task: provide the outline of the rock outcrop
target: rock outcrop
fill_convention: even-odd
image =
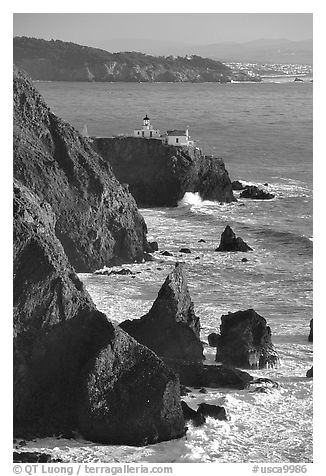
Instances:
[[[177,373],[180,379],[180,383],[187,386],[194,387],[223,388],[240,389],[244,389],[248,387],[253,378],[249,373],[226,365],[213,365],[194,362],[188,362],[169,359],[164,359],[164,362]]]
[[[250,387],[256,387],[256,389],[265,388],[279,388],[279,386],[278,382],[268,378],[261,377],[259,378],[254,378],[250,383]]]
[[[217,333],[212,333],[208,335],[208,343],[210,347],[217,347],[218,343],[218,337],[219,337]]]
[[[181,401],[184,418],[187,421],[191,420],[196,427],[203,425],[206,421],[206,416],[209,417],[220,420],[228,420],[226,413],[225,408],[217,405],[208,404],[204,402],[200,403],[198,407],[197,411],[188,406],[187,402]]]
[[[258,75],[252,76],[243,71],[232,69],[219,61],[194,55],[183,57],[167,56],[153,56],[134,51],[111,53],[101,49],[89,47],[59,40],[53,40],[49,41],[41,39],[24,37],[15,37],[13,54],[15,63],[28,72],[34,80],[59,81],[91,81],[112,82],[117,81],[132,82],[228,82],[232,80],[247,81],[262,81]]]
[[[236,191],[239,191],[244,189],[245,188],[243,184],[238,180],[236,180],[232,182],[232,189]]]
[[[271,368],[278,364],[279,359],[271,340],[271,329],[267,324],[266,320],[252,309],[244,311],[240,311],[221,316],[220,335],[218,340],[216,360],[225,364],[245,368]]]
[[[16,463],[55,463],[62,462],[61,458],[54,457],[52,454],[44,452],[30,451],[14,451],[13,454],[13,462]]]
[[[156,251],[158,251],[159,247],[158,248],[158,243],[155,241],[148,243],[149,247],[149,248],[148,252],[152,253]]]
[[[217,405],[208,404],[205,402],[201,402],[198,407],[197,412],[205,417],[209,417],[220,420],[226,420],[228,419],[226,413],[225,408],[221,406]]]
[[[306,377],[309,378],[313,378],[313,367],[311,367],[306,373]]]
[[[313,342],[313,319],[311,319],[310,322],[310,330],[309,334],[308,339],[309,342]]]
[[[256,186],[252,185],[250,185],[245,186],[243,191],[240,194],[240,198],[255,199],[263,200],[276,198],[275,197],[275,195],[264,191],[264,190],[260,189]]]
[[[55,234],[55,216],[48,203],[39,199],[36,195],[16,180],[14,186],[14,419],[14,433],[16,437],[30,437],[58,434],[71,435],[73,431],[78,431],[87,439],[100,442],[139,445],[179,437],[184,434],[184,423],[179,396],[180,386],[178,378],[153,352],[138,343],[118,327],[113,326],[104,314],[98,311],[68,261],[61,244]]]
[[[227,225],[221,236],[220,243],[219,247],[215,249],[215,251],[224,252],[230,252],[228,251],[234,252],[238,251],[243,252],[252,251],[252,248],[246,243],[245,243],[241,237],[237,237],[231,227]]]
[[[181,401],[182,408],[185,421],[187,421],[191,420],[196,427],[200,426],[204,424],[206,420],[205,416],[197,411],[196,411],[190,407],[189,407],[187,403],[183,401]]]
[[[56,216],[56,234],[62,244],[70,262],[78,272],[90,272],[103,267],[126,262],[141,261],[148,248],[146,237],[147,229],[144,221],[137,209],[136,203],[128,191],[116,179],[108,162],[102,159],[89,144],[74,128],[51,113],[41,96],[24,73],[14,68],[14,176],[43,200],[49,203]]]
[[[200,149],[192,147],[179,147],[163,144],[161,140],[157,139],[148,140],[134,137],[122,137],[120,138],[93,138],[93,147],[111,166],[118,180],[129,185],[129,190],[140,207],[151,207],[176,206],[186,192],[199,192],[201,199],[223,202],[230,202],[235,201],[229,176],[222,159],[204,155]]]
[[[108,276],[113,275],[121,275],[125,276],[127,275],[131,275],[135,274],[130,269],[124,268],[123,268],[119,270],[111,270],[110,268],[108,269],[98,270],[94,272],[94,275],[104,275]]]
[[[120,324],[120,327],[142,344],[154,351],[157,355],[164,359],[178,359],[189,361],[199,362],[204,359],[203,352],[203,347],[200,341],[200,327],[199,318],[195,315],[194,308],[190,295],[184,274],[183,267],[180,263],[176,263],[175,268],[167,277],[158,294],[158,296],[149,312],[139,319],[127,320]]]
[[[192,251],[188,248],[182,248],[179,250],[179,254],[180,253],[190,254],[191,252]]]

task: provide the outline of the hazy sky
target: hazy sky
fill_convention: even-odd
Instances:
[[[204,44],[231,41],[241,42],[264,38],[284,38],[292,40],[302,40],[312,38],[312,14],[306,13],[188,13],[184,14],[170,13],[101,13],[70,13],[16,13],[14,17],[14,36],[32,36],[47,39],[59,39],[87,44],[88,40],[105,40],[121,38],[130,38],[177,41],[193,44]]]

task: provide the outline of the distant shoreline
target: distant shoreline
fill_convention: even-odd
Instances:
[[[313,81],[313,76],[300,75],[298,74],[296,75],[274,75],[262,76],[260,81],[238,81],[234,80],[229,82],[222,83],[209,81],[197,82],[180,81],[178,82],[156,81],[145,81],[141,82],[123,81],[77,81],[55,80],[32,80],[33,83],[65,83],[98,84],[130,84],[134,85],[163,84],[178,85],[182,84],[193,85],[214,84],[222,86],[233,84],[265,84],[268,82],[272,83],[272,81],[264,81],[264,79],[288,79],[288,81],[283,81],[292,83],[296,77],[302,78],[305,83]]]

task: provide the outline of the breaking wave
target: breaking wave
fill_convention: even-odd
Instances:
[[[200,196],[199,192],[187,192],[183,195],[185,196],[178,202],[178,206],[180,207],[187,206],[194,206],[192,205],[198,206],[202,205],[203,201],[201,197]]]

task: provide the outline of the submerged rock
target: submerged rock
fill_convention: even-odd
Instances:
[[[162,251],[161,254],[161,255],[166,256],[173,256],[173,254],[172,253],[165,250],[166,251]]]
[[[185,253],[187,254],[191,253],[191,250],[188,248],[182,248],[178,251],[181,253]]]
[[[240,194],[240,198],[258,199],[261,200],[267,199],[271,199],[275,198],[275,195],[258,188],[257,186],[251,185],[247,185],[244,189]]]
[[[206,394],[208,393],[207,389],[204,387],[203,387],[199,389],[199,393]]]
[[[313,342],[313,319],[311,319],[310,322],[310,330],[309,334],[308,339],[309,342]]]
[[[233,252],[239,251],[242,252],[252,251],[252,248],[244,242],[242,238],[236,236],[234,232],[231,227],[227,225],[221,236],[220,243],[219,247],[215,249],[215,251],[224,252],[232,251]]]
[[[126,268],[123,268],[119,270],[111,270],[107,269],[103,270],[99,270],[94,273],[96,275],[108,275],[106,276],[115,275],[131,275],[133,274],[131,270]]]
[[[267,387],[259,386],[261,387],[257,387],[251,390],[250,389],[250,393],[269,393],[269,391]]]
[[[14,68],[13,90],[14,94],[14,140],[13,144],[14,158],[13,166],[15,178],[34,192],[41,200],[49,202],[56,217],[56,235],[64,248],[69,260],[77,272],[90,272],[108,266],[137,261],[141,262],[148,247],[146,237],[147,229],[143,218],[139,213],[134,199],[125,187],[118,182],[108,162],[96,154],[89,141],[70,125],[53,114],[48,107],[25,73]]]
[[[28,438],[66,434],[77,431],[86,439],[108,443],[139,445],[179,437],[184,434],[184,423],[180,401],[178,378],[153,352],[141,345],[109,321],[105,315],[98,311],[69,262],[60,243],[55,234],[55,216],[50,206],[17,181],[14,181],[14,316],[14,360],[13,364],[14,402],[14,436]]]
[[[225,364],[246,368],[263,368],[274,367],[279,361],[278,355],[274,348],[271,338],[271,329],[267,325],[266,320],[252,309],[244,311],[240,311],[221,316],[220,336],[218,340],[216,360]]]
[[[174,359],[180,359],[188,361],[201,361],[204,359],[203,352],[203,347],[199,337],[200,331],[200,327],[199,318],[195,315],[194,308],[190,295],[184,274],[183,267],[180,263],[176,263],[175,267],[166,279],[159,292],[158,296],[149,312],[139,319],[131,320],[127,320],[120,324],[120,327],[127,332],[139,342],[152,350],[159,356],[163,358]]]
[[[234,368],[229,366],[221,365],[206,365],[202,363],[194,362],[187,362],[170,359],[164,359],[164,362],[176,372],[180,379],[180,383],[192,387],[222,388],[243,389],[248,387],[253,378],[249,373]]]
[[[263,385],[267,387],[276,388],[280,387],[279,386],[279,384],[275,381],[271,379],[267,378],[255,378],[250,382],[250,386],[259,385]]]
[[[111,165],[116,176],[120,182],[125,182],[129,184],[129,189],[139,207],[154,207],[177,206],[187,192],[198,193],[202,199],[228,203],[236,200],[233,193],[230,179],[222,159],[205,155],[198,147],[189,147],[166,145],[160,140],[155,139],[149,140],[133,137],[122,137],[118,138],[93,138],[93,148]]]

